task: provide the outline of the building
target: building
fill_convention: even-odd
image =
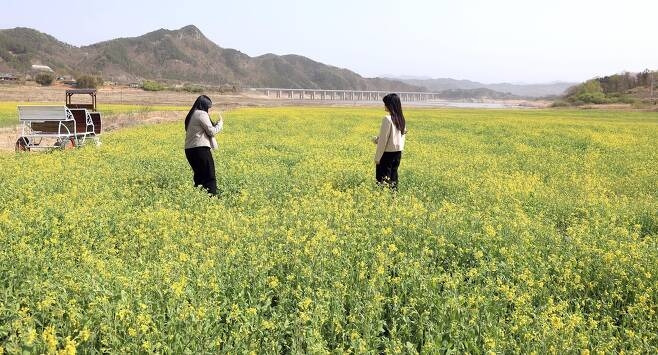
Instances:
[[[57,77],[57,81],[58,81],[66,85],[68,85],[75,86],[77,82],[76,81],[71,75],[62,75],[64,76]]]
[[[51,72],[52,74],[53,70],[48,66],[44,65],[39,65],[33,64],[31,68],[32,70],[36,71],[47,72]]]
[[[19,79],[18,77],[12,74],[6,73],[0,73],[0,81],[18,81]]]

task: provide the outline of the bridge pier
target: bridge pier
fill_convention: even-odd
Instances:
[[[301,89],[267,88],[255,88],[251,89],[262,93],[268,97],[275,97],[279,99],[286,97],[291,100],[297,99],[302,100],[310,99],[311,100],[326,100],[349,101],[377,101],[382,99],[388,92],[369,90],[341,90]],[[402,101],[411,102],[435,100],[440,100],[442,96],[438,93],[424,92],[402,92],[398,93]]]

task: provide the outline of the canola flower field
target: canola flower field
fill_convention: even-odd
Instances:
[[[131,128],[103,135],[103,146],[47,153],[0,153],[0,353],[335,353],[655,353],[658,349],[658,113],[544,110],[406,110],[409,132],[400,170],[400,187],[397,194],[374,186],[371,136],[376,134],[384,111],[377,109],[317,108],[238,109],[225,115],[225,126],[215,156],[220,197],[213,200],[191,185],[192,175],[183,154],[183,122]]]

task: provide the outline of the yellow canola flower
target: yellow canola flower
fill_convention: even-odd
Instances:
[[[367,137],[377,130],[383,114],[382,109],[345,107],[259,107],[231,110],[214,154],[219,196],[212,199],[196,187],[182,148],[183,131],[180,121],[102,133],[103,146],[45,153],[0,152],[0,265],[8,285],[0,297],[0,312],[6,318],[0,348],[2,352],[157,353],[367,353],[392,352],[433,354],[449,351],[511,353],[600,353],[655,353],[658,339],[651,325],[658,324],[656,293],[658,255],[655,251],[657,209],[655,154],[658,149],[658,114],[651,112],[558,109],[504,110],[422,109],[404,104],[409,131],[400,167],[400,182],[397,193],[374,184],[373,147]]]
[[[77,342],[69,337],[68,336],[65,340],[64,348],[58,351],[57,354],[60,355],[75,355],[77,351]]]
[[[50,325],[44,329],[44,330],[42,334],[42,338],[46,346],[46,348],[49,353],[53,353],[55,352],[57,348],[58,342],[56,335],[54,326]]]

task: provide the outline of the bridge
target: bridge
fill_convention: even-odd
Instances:
[[[261,92],[268,97],[273,97],[278,99],[319,100],[352,101],[381,101],[383,97],[392,91],[351,90],[335,90],[313,89],[295,89],[273,88],[250,88],[251,91]],[[438,93],[422,92],[396,92],[400,97],[401,101],[411,102],[416,101],[421,101],[438,100],[440,98]]]

